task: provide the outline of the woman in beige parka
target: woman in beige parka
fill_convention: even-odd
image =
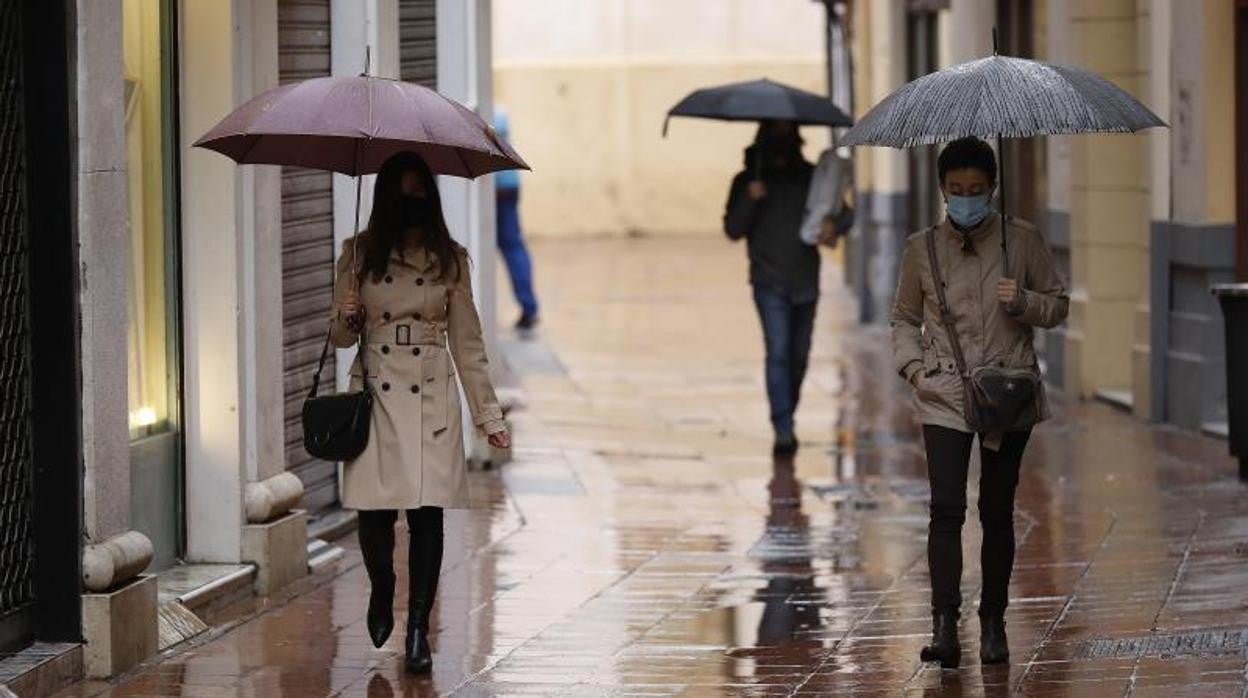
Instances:
[[[361,390],[364,370],[375,396],[368,445],[358,457],[344,465],[343,506],[359,510],[359,540],[371,586],[367,623],[372,642],[381,648],[393,629],[394,574],[392,561],[397,510],[405,510],[409,533],[409,588],[405,667],[410,673],[427,673],[433,664],[427,634],[441,566],[443,539],[443,508],[466,508],[469,503],[458,375],[475,427],[488,435],[491,445],[507,448],[510,439],[491,382],[479,318],[474,304],[466,250],[453,241],[445,223],[436,182],[424,159],[413,153],[402,153],[385,162],[377,177],[372,211],[367,229],[345,242],[337,267],[331,341],[338,347],[352,346],[363,336],[362,349],[351,368],[351,390]]]
[[[1034,226],[1017,219],[1007,218],[1009,267],[1016,278],[1003,277],[1000,215],[992,211],[991,198],[997,182],[997,162],[989,144],[970,137],[948,144],[938,158],[940,184],[949,216],[933,228],[936,258],[968,371],[979,366],[1029,370],[1039,375],[1033,328],[1052,328],[1065,320],[1069,300],[1043,238]],[[905,246],[891,321],[895,367],[914,389],[917,413],[922,424],[931,490],[928,560],[932,588],[933,640],[921,653],[924,661],[939,661],[946,668],[958,666],[960,651],[957,629],[960,612],[962,559],[961,531],[965,518],[968,467],[975,434],[965,421],[963,384],[941,315],[925,230],[910,237]],[[1031,432],[1025,431],[979,434],[982,470],[978,506],[982,528],[981,659],[986,663],[1008,662],[1009,652],[1004,620],[1015,547],[1013,524],[1014,500],[1022,457]],[[1041,420],[1049,415],[1042,384],[1037,398]]]

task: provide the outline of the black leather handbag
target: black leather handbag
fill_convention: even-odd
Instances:
[[[968,371],[956,329],[954,319],[947,302],[944,283],[936,253],[934,229],[926,231],[927,249],[940,309],[942,323],[948,336],[964,389],[964,415],[968,425],[975,432],[1028,430],[1039,421],[1039,404],[1040,380],[1037,371],[1025,368],[1001,368],[990,366],[981,366]]]
[[[366,448],[369,439],[374,396],[365,365],[365,345],[362,333],[359,345],[360,362],[363,385],[360,391],[322,395],[318,395],[321,374],[328,356],[330,342],[327,334],[311,389],[302,407],[302,421],[305,450],[314,457],[330,461],[345,461],[354,459]]]

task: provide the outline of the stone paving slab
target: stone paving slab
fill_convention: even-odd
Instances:
[[[1016,524],[1020,539],[1008,618],[1014,659],[1009,667],[983,667],[976,658],[978,628],[971,613],[963,625],[964,661],[956,672],[922,665],[917,654],[930,629],[925,551],[927,485],[918,432],[905,388],[893,374],[885,330],[859,327],[832,263],[827,264],[811,370],[798,419],[803,450],[792,460],[772,461],[762,378],[761,340],[747,285],[743,251],[716,239],[551,242],[535,246],[546,323],[518,359],[525,393],[517,412],[515,461],[500,471],[472,474],[474,510],[448,513],[447,552],[436,619],[434,675],[426,680],[402,676],[400,632],[380,651],[370,647],[364,626],[367,583],[356,551],[349,550],[337,578],[219,637],[111,684],[81,683],[65,696],[187,695],[192,696],[786,696],[799,695],[1248,696],[1248,489],[1236,482],[1225,442],[1136,420],[1106,406],[1057,400],[1058,418],[1037,431],[1024,463]],[[978,523],[972,510],[964,537],[966,605],[973,610],[978,592]]]

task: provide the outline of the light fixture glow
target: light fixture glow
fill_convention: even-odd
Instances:
[[[150,407],[143,407],[131,414],[131,423],[136,427],[143,427],[155,425],[157,421],[157,416],[155,410]]]

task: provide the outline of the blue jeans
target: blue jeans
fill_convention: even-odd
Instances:
[[[795,303],[784,292],[757,283],[754,287],[754,298],[763,328],[766,354],[765,375],[772,423],[777,435],[788,435],[794,431],[794,415],[800,396],[801,386],[807,370],[816,308],[816,301]]]
[[[511,279],[514,294],[525,316],[537,316],[538,305],[532,282],[532,262],[523,239],[519,220],[518,207],[518,190],[499,190],[497,196],[496,221],[497,245],[503,256]]]

